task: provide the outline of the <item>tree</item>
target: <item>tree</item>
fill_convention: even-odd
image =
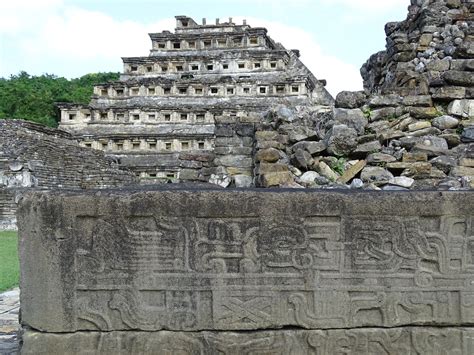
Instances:
[[[119,79],[119,73],[94,73],[85,75],[79,78],[70,80],[50,74],[44,74],[40,76],[31,76],[27,73],[23,71],[16,75],[12,75],[9,79],[0,78],[0,119],[23,119],[32,121],[52,127],[57,127],[59,119],[59,113],[55,105],[56,102],[68,102],[82,104],[87,104],[93,92],[94,85]]]

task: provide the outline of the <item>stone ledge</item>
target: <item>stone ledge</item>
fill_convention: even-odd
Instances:
[[[405,327],[393,329],[368,328],[361,329],[317,331],[295,330],[283,330],[252,332],[170,332],[166,331],[152,332],[136,332],[132,331],[116,332],[84,332],[57,334],[48,334],[27,330],[23,335],[22,355],[45,354],[51,355],[74,354],[102,355],[107,354],[121,355],[138,354],[156,354],[160,355],[179,354],[223,354],[227,355],[258,354],[302,355],[309,354],[327,355],[340,354],[367,355],[394,354],[447,354],[470,355],[474,353],[474,328],[432,328]]]

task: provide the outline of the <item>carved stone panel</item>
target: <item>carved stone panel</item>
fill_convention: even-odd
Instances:
[[[19,211],[21,243],[22,285],[22,324],[33,328],[51,332],[98,331],[190,331],[219,330],[223,331],[273,329],[291,326],[318,330],[366,327],[439,326],[458,326],[474,324],[474,241],[473,216],[474,196],[468,192],[426,192],[373,194],[369,193],[241,191],[166,189],[151,191],[109,191],[98,194],[58,192],[30,193],[23,198]],[[323,349],[334,349],[359,340],[350,336],[334,344],[323,333],[311,336],[312,342]],[[263,344],[276,344],[275,348],[282,349],[278,336],[274,341],[258,340]],[[431,344],[410,344],[413,349]],[[354,344],[358,349],[370,346]]]
[[[395,329],[381,329],[371,328],[344,330],[286,330],[247,332],[171,332],[167,331],[147,332],[126,331],[112,332],[81,332],[62,334],[52,334],[27,331],[23,337],[22,355],[45,353],[50,355],[77,354],[99,355],[107,354],[122,355],[137,354],[170,355],[198,355],[202,354],[217,355],[250,355],[261,354],[284,355],[330,355],[339,354],[362,355],[417,355],[421,354],[458,355],[470,355],[474,353],[474,332],[472,328],[435,328],[404,327]]]

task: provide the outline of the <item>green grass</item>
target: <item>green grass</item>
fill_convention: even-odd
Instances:
[[[19,265],[17,245],[18,241],[17,234],[16,232],[7,232],[0,232],[0,292],[13,288],[19,284]]]

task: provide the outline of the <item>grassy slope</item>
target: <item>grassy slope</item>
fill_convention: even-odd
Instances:
[[[0,292],[7,290],[14,287],[18,285],[19,281],[19,266],[17,246],[18,241],[16,232],[0,232]]]

